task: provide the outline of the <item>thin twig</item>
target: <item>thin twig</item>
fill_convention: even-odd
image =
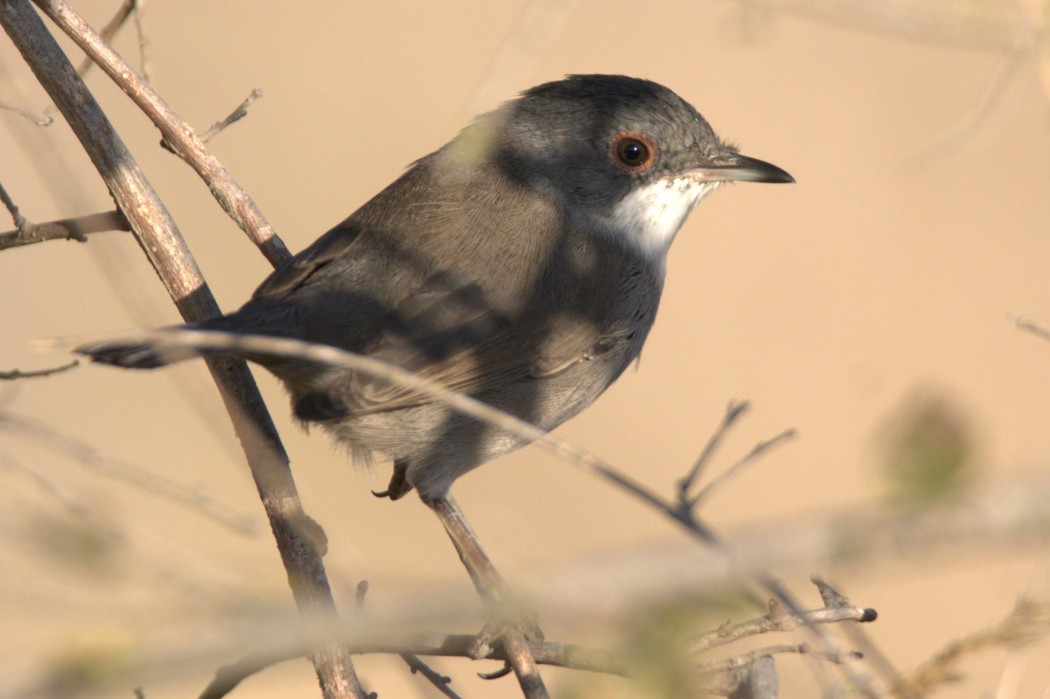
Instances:
[[[14,224],[19,231],[23,230],[26,224],[25,217],[21,215],[17,206],[4,187],[0,184],[0,200],[8,210],[12,217]]]
[[[32,122],[38,126],[45,127],[50,126],[54,121],[53,117],[46,112],[38,114],[8,101],[0,101],[0,110],[10,111]]]
[[[813,573],[810,579],[813,584],[817,586],[820,595],[827,609],[839,609],[851,607],[850,601],[836,589],[824,580],[822,576]]]
[[[869,608],[851,607],[812,609],[799,613],[774,613],[735,624],[724,626],[696,637],[689,641],[689,653],[700,654],[712,648],[730,644],[742,638],[765,633],[791,631],[803,626],[818,624],[838,623],[846,621],[873,622],[877,616],[875,610]]]
[[[133,19],[135,24],[136,32],[138,38],[139,60],[143,77],[148,83],[152,83],[152,75],[149,48],[150,41],[144,17],[144,9],[146,4],[146,0],[130,0],[134,5]]]
[[[247,110],[250,105],[263,94],[261,89],[254,88],[246,99],[234,110],[226,117],[220,121],[215,123],[200,136],[202,143],[207,143],[222,131],[247,115]],[[162,139],[160,144],[162,148],[175,154],[175,150],[166,140]]]
[[[124,215],[118,211],[111,211],[70,218],[66,218],[37,224],[25,221],[20,229],[0,233],[0,250],[14,248],[52,240],[69,240],[86,243],[88,234],[115,231],[130,231],[131,227]]]
[[[824,653],[805,643],[795,644],[778,644],[767,646],[737,655],[727,659],[708,663],[697,663],[696,668],[699,673],[704,675],[727,672],[745,665],[765,655],[782,654],[805,654],[814,656],[839,665],[861,659],[857,653],[848,653],[844,655]]]
[[[1018,329],[1028,332],[1045,341],[1050,341],[1050,330],[1025,317],[1019,317],[1015,319],[1015,324]]]
[[[0,371],[0,380],[16,380],[26,378],[35,378],[44,377],[67,371],[79,365],[79,361],[75,360],[69,363],[55,367],[36,370],[30,370],[26,371],[18,369],[7,371]]]
[[[618,482],[625,481],[643,493],[650,493],[645,487],[635,483],[598,457],[525,421],[503,412],[471,397],[446,388],[441,384],[376,358],[341,350],[333,346],[290,338],[177,328],[145,331],[89,339],[83,338],[38,342],[38,349],[64,349],[74,345],[76,352],[89,355],[114,347],[144,346],[156,351],[167,363],[211,353],[247,354],[295,359],[350,369],[392,382],[445,403],[467,415],[548,449],[573,464],[597,471]],[[656,495],[651,495],[655,501],[663,504]]]
[[[219,133],[233,124],[246,116],[248,109],[252,103],[263,95],[263,91],[258,88],[253,88],[247,98],[232,112],[224,119],[214,124],[203,134],[201,138],[203,142],[207,143]]]
[[[460,699],[457,694],[449,688],[450,678],[439,673],[431,668],[414,653],[407,651],[397,653],[406,663],[413,674],[418,672],[443,694],[454,699]],[[366,596],[369,589],[369,584],[367,580],[360,580],[357,585],[355,591],[355,609],[359,615],[364,612]]]
[[[506,652],[500,647],[491,647],[485,656],[473,657],[476,637],[468,634],[427,633],[412,635],[380,635],[370,638],[345,640],[353,655],[370,654],[397,654],[406,653],[419,656],[469,658],[477,660],[507,660]],[[530,651],[539,664],[620,676],[628,676],[630,663],[627,654],[618,651],[602,650],[570,644],[539,641],[529,643]],[[224,696],[246,678],[278,663],[302,657],[308,653],[300,643],[274,651],[251,654],[232,664],[219,668],[214,679],[201,695],[201,699],[217,699]]]
[[[686,476],[678,481],[678,495],[680,502],[687,502],[688,494],[712,455],[731,426],[749,407],[748,401],[739,402],[731,401],[728,405],[721,423],[710,436],[709,440]]]
[[[286,247],[247,194],[225,168],[205,147],[200,138],[135,70],[118,54],[63,0],[33,0],[93,61],[102,68],[159,128],[165,141],[199,174],[224,210],[260,249],[274,267],[292,257]]]
[[[691,498],[687,499],[684,503],[689,509],[695,509],[701,502],[707,498],[720,486],[726,483],[741,470],[746,466],[757,461],[758,457],[775,446],[794,437],[797,432],[790,428],[768,440],[761,441],[754,446],[748,453],[727,469],[713,479]]]
[[[206,518],[238,535],[249,536],[258,533],[254,519],[245,513],[239,513],[220,498],[214,497],[196,487],[187,485],[176,479],[155,473],[142,464],[124,461],[104,455],[89,442],[56,430],[44,422],[2,409],[0,413],[0,427],[6,434],[32,440],[42,447],[67,458],[82,468],[102,478],[113,480],[132,487],[147,495],[164,499]]]
[[[434,670],[416,655],[412,653],[403,652],[398,654],[406,663],[410,668],[413,674],[418,672],[426,679],[441,693],[445,696],[451,699],[461,699],[459,695],[450,688],[451,678],[443,675]]]

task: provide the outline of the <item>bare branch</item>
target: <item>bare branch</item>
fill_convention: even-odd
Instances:
[[[573,464],[596,471],[618,482],[628,482],[641,493],[649,493],[645,487],[634,483],[596,456],[529,423],[390,363],[368,356],[356,354],[327,345],[289,338],[177,328],[135,332],[86,341],[82,338],[36,343],[40,349],[61,349],[76,343],[75,351],[82,354],[104,353],[110,347],[144,346],[161,355],[166,363],[210,353],[250,354],[295,359],[351,369],[398,384],[445,403],[467,415],[546,448]],[[663,504],[656,495],[650,495],[657,502]]]
[[[71,240],[85,243],[89,234],[113,231],[130,231],[131,227],[123,213],[115,210],[71,218],[67,218],[36,224],[27,221],[23,218],[23,226],[19,229],[0,233],[0,250],[14,248],[52,240]]]
[[[452,699],[461,699],[459,695],[450,688],[451,678],[438,673],[420,659],[417,655],[411,653],[403,652],[398,654],[409,666],[413,674],[418,673],[427,679],[441,694]]]
[[[22,230],[26,224],[26,219],[21,215],[17,206],[6,190],[0,185],[0,200],[11,214],[13,221],[17,229]]]
[[[109,457],[99,451],[90,443],[62,433],[39,421],[7,411],[0,411],[0,427],[8,433],[32,440],[43,447],[67,458],[81,467],[99,476],[131,486],[148,495],[162,498],[182,506],[199,515],[205,517],[239,535],[246,536],[256,533],[255,521],[243,514],[239,514],[227,503],[212,497],[196,488],[152,472],[142,464],[123,461]]]
[[[831,609],[839,609],[846,608],[851,606],[849,600],[824,580],[821,576],[815,574],[811,576],[811,580],[817,587],[826,608]]]
[[[544,699],[549,696],[538,668],[527,638],[522,629],[528,623],[521,620],[509,602],[509,594],[506,584],[488,557],[452,495],[427,503],[442,522],[462,561],[482,598],[489,602],[495,615],[494,623],[501,628],[499,635],[506,654],[507,661],[517,677],[523,693],[529,699]],[[479,655],[487,654],[489,650],[487,641],[482,643],[475,639],[474,652]],[[532,635],[543,637],[538,631]],[[479,645],[485,646],[485,650],[479,650]]]
[[[0,371],[0,380],[16,380],[26,378],[35,378],[48,376],[70,370],[79,365],[79,361],[75,360],[67,364],[49,368],[25,371],[17,369],[6,371]]]
[[[143,77],[147,82],[152,83],[152,78],[149,53],[149,46],[150,42],[149,37],[144,19],[144,9],[146,4],[146,0],[131,0],[134,5],[134,12],[133,17],[138,38],[139,56],[139,60]]]
[[[751,651],[736,655],[726,659],[710,663],[698,663],[696,669],[703,675],[731,672],[735,669],[745,667],[761,657],[776,654],[807,654],[840,665],[850,661],[860,660],[860,655],[856,653],[848,653],[842,656],[823,653],[804,643],[796,644],[778,644],[767,646]]]
[[[76,351],[91,355],[104,355],[110,350],[122,353],[130,347],[141,346],[159,354],[168,362],[210,352],[231,352],[236,354],[290,358],[351,369],[407,387],[440,401],[471,417],[483,421],[550,450],[574,464],[600,475],[632,493],[684,527],[693,537],[713,547],[732,564],[734,570],[743,580],[750,576],[792,611],[799,614],[802,608],[785,586],[764,571],[762,567],[750,572],[739,566],[738,557],[711,529],[696,518],[692,512],[662,497],[600,459],[520,419],[391,364],[374,358],[344,351],[334,347],[287,338],[184,329],[140,332],[117,339],[97,341],[79,346]],[[809,631],[818,637],[831,654],[841,651],[840,644],[817,627],[808,626]],[[467,565],[479,590],[499,589],[498,575],[489,583],[478,579],[476,571],[485,568]],[[872,682],[855,675],[852,679],[860,687],[868,687]],[[446,519],[435,503],[430,503],[449,529],[450,518]],[[452,536],[463,557],[463,541]],[[752,599],[760,604],[762,598],[752,593]]]
[[[409,654],[423,656],[472,658],[476,660],[507,660],[506,654],[502,648],[490,648],[486,655],[476,658],[472,655],[476,638],[470,635],[429,633],[415,636],[391,636],[347,641],[352,654]],[[575,645],[543,641],[530,643],[529,648],[536,661],[541,664],[607,674],[624,676],[628,674],[629,661],[625,654],[614,651],[598,650]],[[213,680],[201,695],[201,699],[218,699],[229,693],[235,686],[248,677],[278,663],[301,657],[306,654],[302,647],[293,647],[270,652],[252,654],[235,663],[220,668]]]
[[[0,101],[0,109],[12,112],[42,127],[50,126],[54,121],[53,117],[45,112],[40,114],[35,113],[10,102],[4,101]]]
[[[208,152],[200,138],[132,67],[128,64],[63,0],[33,0],[36,4],[106,72],[161,130],[164,139],[203,179],[224,210],[261,250],[274,267],[292,257],[286,247],[247,194],[215,157]]]
[[[781,443],[793,438],[796,433],[794,429],[788,429],[778,435],[758,443],[743,457],[723,472],[713,479],[693,497],[684,503],[689,509],[695,509],[699,504],[713,493],[717,488],[726,483],[746,466],[756,462],[759,456]]]
[[[749,406],[747,401],[739,402],[731,401],[728,405],[721,424],[714,431],[687,475],[678,481],[678,493],[679,501],[685,503],[688,499],[688,494],[717,447],[734,422],[748,410]]]
[[[79,76],[26,0],[7,0],[0,4],[0,23],[70,125],[102,177],[183,317],[191,322],[218,315],[218,307],[170,216]],[[303,523],[311,521],[303,511],[283,446],[245,363],[229,359],[207,361],[240,438],[278,546],[300,612],[335,616],[335,607],[320,553],[303,533]],[[349,654],[341,645],[317,650],[311,657],[325,697],[364,697]],[[39,3],[63,27],[78,26],[77,38],[90,37],[89,43],[113,57],[113,51],[73,13],[62,2]]]
[[[876,610],[857,607],[840,607],[809,610],[799,613],[773,613],[736,624],[724,626],[696,637],[689,642],[689,651],[694,654],[702,653],[712,648],[730,644],[742,638],[765,633],[791,631],[803,626],[819,624],[839,623],[845,621],[868,622],[874,621],[876,617]]]
[[[247,110],[250,105],[263,94],[261,89],[254,88],[246,99],[232,112],[222,120],[213,124],[201,137],[203,144],[208,142],[222,131],[247,115]],[[172,153],[176,151],[166,140],[162,139],[160,144],[162,148]]]
[[[1033,321],[1024,317],[1019,317],[1015,319],[1015,324],[1018,329],[1028,332],[1046,341],[1050,341],[1050,330],[1049,330]]]
[[[125,0],[122,4],[116,11],[113,17],[106,24],[99,33],[102,39],[108,43],[113,39],[131,16],[136,8],[136,0]],[[86,76],[91,70],[95,66],[95,62],[89,57],[85,57],[77,67],[77,73],[82,77]]]
[[[227,117],[211,126],[201,137],[203,142],[208,142],[223,130],[246,116],[248,109],[252,103],[263,95],[262,89],[257,88],[253,88],[247,98],[232,112]]]

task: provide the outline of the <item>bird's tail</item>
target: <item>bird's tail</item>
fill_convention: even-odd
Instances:
[[[125,368],[140,369],[154,369],[201,356],[206,352],[193,347],[183,346],[172,346],[157,342],[157,334],[176,334],[184,330],[208,330],[204,327],[193,325],[175,326],[155,331],[113,339],[93,341],[78,345],[73,351],[78,354],[89,357],[91,361]]]
[[[249,338],[260,336],[276,338],[286,335],[285,326],[292,321],[286,308],[282,306],[250,306],[237,312],[198,323],[145,331],[81,343],[72,350],[97,362],[131,369],[152,369],[198,357],[217,354],[231,355],[265,363],[271,355],[270,348],[249,342]]]

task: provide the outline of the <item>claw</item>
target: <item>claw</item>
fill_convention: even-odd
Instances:
[[[512,668],[509,662],[505,661],[503,667],[498,670],[488,673],[483,673],[481,672],[477,673],[478,677],[485,680],[495,680],[507,676],[512,672]]]
[[[412,490],[412,486],[407,480],[406,476],[408,464],[405,461],[395,460],[393,474],[386,490],[378,491],[373,490],[372,494],[377,497],[395,500],[399,499]]]

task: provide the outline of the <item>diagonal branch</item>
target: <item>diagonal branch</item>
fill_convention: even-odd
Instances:
[[[86,343],[75,349],[81,353],[103,358],[110,351],[121,353],[131,347],[141,346],[161,355],[169,362],[211,352],[223,352],[293,358],[348,368],[392,381],[435,398],[465,414],[547,448],[571,463],[598,474],[629,492],[679,524],[695,539],[714,548],[725,557],[742,580],[751,579],[796,614],[803,609],[785,585],[764,570],[750,571],[745,569],[730,547],[686,505],[661,495],[598,458],[525,421],[389,363],[370,357],[347,352],[331,346],[287,338],[184,329],[135,333],[120,338]],[[829,652],[845,655],[839,643],[818,626],[806,626],[807,630],[819,639]],[[842,668],[863,694],[872,697],[871,681],[849,665]],[[783,439],[779,437],[755,448],[760,452]],[[758,594],[750,593],[751,599],[759,605],[763,602]]]
[[[276,267],[291,257],[288,250],[247,194],[219,161],[206,149],[202,140],[128,63],[63,0],[34,0],[35,4],[46,14],[98,64],[159,128],[166,143],[200,175],[224,210],[261,250],[266,258]]]
[[[26,0],[1,0],[0,23],[74,131],[132,227],[138,241],[186,321],[198,321],[218,314],[218,307],[172,219],[79,76]],[[224,358],[207,361],[237,432],[268,516],[301,613],[335,616],[335,607],[319,551],[305,532],[312,523],[303,511],[283,446],[244,361]],[[364,697],[348,652],[342,644],[316,651],[312,658],[325,697]]]
[[[508,663],[515,673],[526,699],[545,699],[549,696],[528,641],[508,603],[508,591],[505,583],[484,551],[455,499],[449,495],[428,503],[444,526],[479,593],[493,608],[501,626],[500,637]]]

